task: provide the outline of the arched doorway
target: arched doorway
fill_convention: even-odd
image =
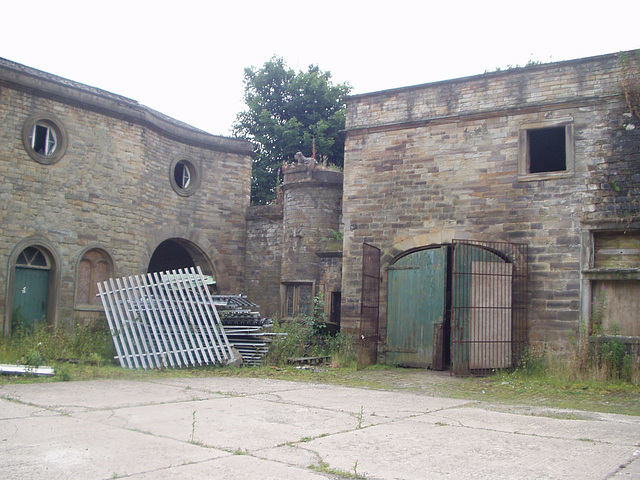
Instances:
[[[449,331],[450,318],[447,299],[447,294],[451,291],[448,271],[450,246],[445,245],[410,252],[400,257],[388,267],[388,297],[386,350],[388,363],[410,367],[433,368],[436,363],[440,366],[448,360],[433,350],[441,331]]]
[[[519,359],[527,340],[526,311],[527,267],[526,245],[495,242],[453,240],[452,244],[431,246],[406,252],[396,258],[388,268],[388,297],[386,350],[388,363],[417,367],[441,369],[451,364],[454,374],[465,374],[509,367]]]
[[[204,274],[216,277],[213,266],[205,252],[194,243],[184,239],[176,238],[172,238],[164,241],[158,245],[150,259],[147,271],[148,273],[161,272],[179,269],[189,268],[199,266]]]
[[[28,246],[20,252],[16,260],[14,273],[11,318],[12,329],[18,327],[31,327],[46,320],[48,315],[50,300],[50,288],[53,268],[51,256],[44,248],[33,246]]]

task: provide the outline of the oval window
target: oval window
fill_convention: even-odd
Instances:
[[[195,163],[187,159],[179,159],[172,163],[170,175],[170,179],[172,186],[177,193],[182,196],[189,196],[195,193],[200,183],[200,173]]]
[[[28,119],[23,128],[23,142],[26,150],[30,157],[39,163],[44,164],[53,164],[60,160],[66,151],[68,142],[66,133],[60,121],[52,115],[46,114],[36,114]]]

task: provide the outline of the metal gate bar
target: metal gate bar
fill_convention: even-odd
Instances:
[[[504,368],[508,368],[518,363],[527,344],[527,335],[528,245],[502,242],[486,242],[463,240],[453,240],[452,283],[452,330],[451,347],[452,373],[456,375],[481,374]]]
[[[233,361],[234,357],[211,294],[208,289],[200,267],[182,270],[113,279],[98,284],[99,295],[102,301],[120,364],[124,368],[150,368],[177,367],[212,364]]]
[[[357,368],[360,369],[376,363],[377,359],[379,312],[380,266],[380,249],[363,242],[362,288],[361,293],[361,305],[360,320],[358,342],[358,353]]]

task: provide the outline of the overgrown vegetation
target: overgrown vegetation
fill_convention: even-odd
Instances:
[[[66,332],[43,325],[13,334],[11,338],[0,338],[0,363],[46,364],[55,366],[56,374],[54,378],[23,376],[0,376],[0,383],[106,379],[149,380],[161,378],[221,376],[263,378],[317,382],[378,389],[408,390],[420,394],[469,399],[508,405],[523,405],[640,415],[640,366],[637,358],[627,352],[621,342],[609,336],[602,336],[599,343],[589,342],[586,335],[575,341],[570,353],[560,358],[543,347],[528,349],[516,369],[509,371],[499,371],[488,377],[453,377],[447,372],[435,372],[378,365],[362,370],[356,370],[356,340],[352,335],[332,334],[313,316],[289,321],[276,321],[275,330],[291,334],[276,341],[264,365],[256,367],[230,368],[215,366],[145,371],[121,368],[113,359],[113,344],[106,325],[77,325],[73,332]],[[331,364],[301,369],[286,363],[287,357],[331,355]],[[321,315],[322,300],[320,296],[316,300],[316,315]]]
[[[322,294],[314,296],[312,316],[303,315],[291,320],[282,320],[274,319],[273,333],[287,334],[277,337],[271,345],[268,354],[265,359],[265,364],[273,366],[284,366],[289,358],[310,357],[331,357],[331,365],[335,367],[348,367],[356,365],[357,346],[355,338],[351,335],[347,335],[336,332],[331,332],[327,325],[324,310],[324,300]]]
[[[84,325],[78,324],[70,331],[61,328],[57,328],[43,322],[32,326],[14,325],[11,337],[0,336],[0,363],[26,365],[35,367],[45,365],[56,367],[56,376],[61,380],[71,380],[68,365],[76,365],[105,366],[109,364],[115,365],[113,358],[115,354],[114,348],[110,333],[106,325],[102,323],[88,324]]]
[[[581,335],[581,341],[573,346],[568,355],[550,355],[544,347],[527,349],[516,369],[510,374],[516,377],[528,377],[532,379],[542,379],[546,381],[569,386],[573,384],[598,384],[605,386],[612,384],[628,384],[634,386],[640,386],[640,358],[637,352],[633,352],[615,336],[602,335],[597,333],[593,335]]]
[[[239,113],[233,128],[234,135],[249,140],[255,148],[251,180],[251,204],[269,204],[276,200],[281,179],[276,173],[283,163],[292,162],[298,151],[316,157],[318,161],[326,165],[342,166],[344,154],[344,136],[341,132],[345,125],[345,99],[352,87],[346,83],[333,85],[330,71],[323,71],[316,65],[311,65],[304,71],[296,71],[288,67],[283,59],[274,56],[259,68],[254,67],[244,68],[244,90],[245,110]]]

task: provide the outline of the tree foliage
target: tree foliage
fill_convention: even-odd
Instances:
[[[255,154],[253,165],[251,199],[253,204],[267,204],[275,198],[278,168],[285,162],[293,161],[295,153],[299,151],[306,156],[311,156],[315,140],[316,158],[325,160],[329,164],[343,166],[344,137],[340,133],[345,127],[345,98],[351,88],[348,84],[332,85],[330,72],[323,72],[315,65],[310,65],[307,71],[296,72],[288,67],[282,58],[273,57],[258,69],[254,67],[245,68],[244,81],[246,110],[238,114],[233,130],[234,135],[247,139],[254,144]]]

